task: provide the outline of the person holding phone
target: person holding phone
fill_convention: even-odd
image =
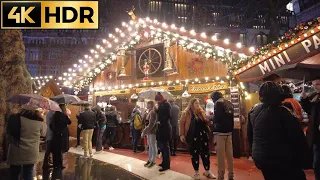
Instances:
[[[195,98],[190,100],[187,107],[182,114],[181,118],[179,122],[180,131],[179,133],[181,141],[188,144],[189,146],[190,153],[192,157],[192,164],[195,171],[194,179],[200,179],[199,168],[199,155],[200,155],[205,169],[204,176],[211,179],[217,178],[210,172],[210,159],[209,142],[209,138],[210,130],[208,126],[210,125],[210,121],[206,116],[205,111],[201,108],[200,104],[199,99]]]

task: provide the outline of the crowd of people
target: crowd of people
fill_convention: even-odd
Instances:
[[[251,155],[256,167],[261,170],[266,180],[290,179],[295,180],[306,180],[304,169],[314,169],[316,180],[320,180],[320,79],[312,81],[315,92],[308,95],[302,91],[300,103],[294,99],[289,87],[280,85],[274,82],[264,82],[259,91],[260,103],[254,106],[248,115],[247,133]],[[161,152],[163,162],[159,164],[161,172],[170,169],[170,156],[176,156],[178,140],[188,145],[194,172],[194,179],[200,179],[199,167],[201,158],[205,171],[202,175],[212,179],[216,178],[210,170],[210,158],[209,141],[213,135],[218,167],[217,172],[218,180],[223,180],[225,173],[225,159],[227,160],[228,170],[228,180],[234,180],[233,159],[232,134],[234,127],[234,108],[232,103],[223,97],[221,92],[216,91],[211,94],[211,98],[214,104],[214,112],[209,114],[204,111],[198,98],[191,98],[186,109],[181,112],[179,107],[175,104],[174,100],[167,100],[159,92],[155,97],[154,101],[147,101],[147,109],[143,114],[138,106],[134,107],[130,120],[130,127],[132,139],[133,152],[137,152],[139,140],[146,137],[148,148],[148,160],[144,166],[148,168],[155,166],[157,155]],[[61,111],[49,111],[45,116],[39,108],[30,106],[22,106],[22,110],[17,114],[11,115],[8,122],[7,131],[9,139],[8,164],[10,165],[11,179],[20,179],[21,169],[23,169],[23,179],[28,180],[33,179],[33,170],[38,158],[40,136],[46,136],[46,150],[43,168],[63,169],[63,154],[69,150],[69,134],[68,127],[71,123],[65,104],[60,104]],[[93,131],[97,127],[96,153],[102,152],[105,147],[113,151],[113,143],[116,132],[116,128],[119,124],[121,119],[114,106],[108,106],[105,110],[98,106],[91,107],[87,104],[82,112],[78,116],[77,145],[80,145],[80,134],[83,134],[83,141],[84,157],[93,157],[92,142]],[[302,119],[302,109],[308,114],[309,119],[306,136]],[[50,159],[51,154],[54,159],[52,165]]]

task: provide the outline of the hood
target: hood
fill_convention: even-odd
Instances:
[[[104,113],[108,116],[116,115],[117,114],[116,111],[107,111]]]
[[[97,113],[100,113],[101,111],[101,107],[97,105],[93,107],[92,110]]]

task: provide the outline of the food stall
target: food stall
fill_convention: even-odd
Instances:
[[[89,99],[92,99],[92,104],[103,103],[109,103],[115,105],[121,112],[123,123],[121,124],[122,132],[122,139],[118,138],[118,147],[128,147],[131,143],[130,136],[128,130],[128,120],[132,111],[136,103],[144,100],[137,99],[136,95],[140,92],[151,87],[163,89],[173,94],[177,104],[181,110],[185,109],[190,99],[196,97],[200,99],[201,105],[205,108],[206,101],[211,93],[218,90],[222,92],[235,106],[235,129],[234,138],[235,156],[240,156],[242,144],[240,134],[241,127],[240,116],[241,99],[247,94],[242,85],[238,83],[232,72],[242,63],[246,61],[248,56],[253,52],[253,48],[242,47],[241,43],[233,44],[227,39],[221,40],[215,35],[209,36],[204,33],[196,33],[194,30],[188,31],[183,27],[178,27],[147,18],[138,18],[134,16],[131,21],[122,23],[122,28],[115,28],[115,34],[109,34],[109,38],[105,40],[95,48],[91,50],[91,54],[85,56],[85,61],[91,62],[95,62],[96,58],[100,60],[93,68],[82,74],[84,78],[80,79],[77,83],[76,88],[80,89],[89,86],[90,90]],[[118,97],[116,101],[110,101],[110,96]],[[185,151],[187,147],[181,143],[179,147]],[[115,43],[119,43],[116,49],[112,49]]]

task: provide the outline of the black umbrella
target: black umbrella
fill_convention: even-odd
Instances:
[[[81,100],[80,101],[72,103],[70,104],[77,106],[82,106],[91,104],[87,101]]]
[[[320,77],[320,65],[316,64],[309,64],[297,63],[295,64],[284,66],[274,71],[274,74],[276,74],[282,77],[283,78],[298,79],[306,81],[310,81]]]
[[[52,100],[58,103],[59,104],[69,104],[81,101],[82,100],[78,97],[74,95],[66,94],[60,94],[60,95],[50,98]]]

